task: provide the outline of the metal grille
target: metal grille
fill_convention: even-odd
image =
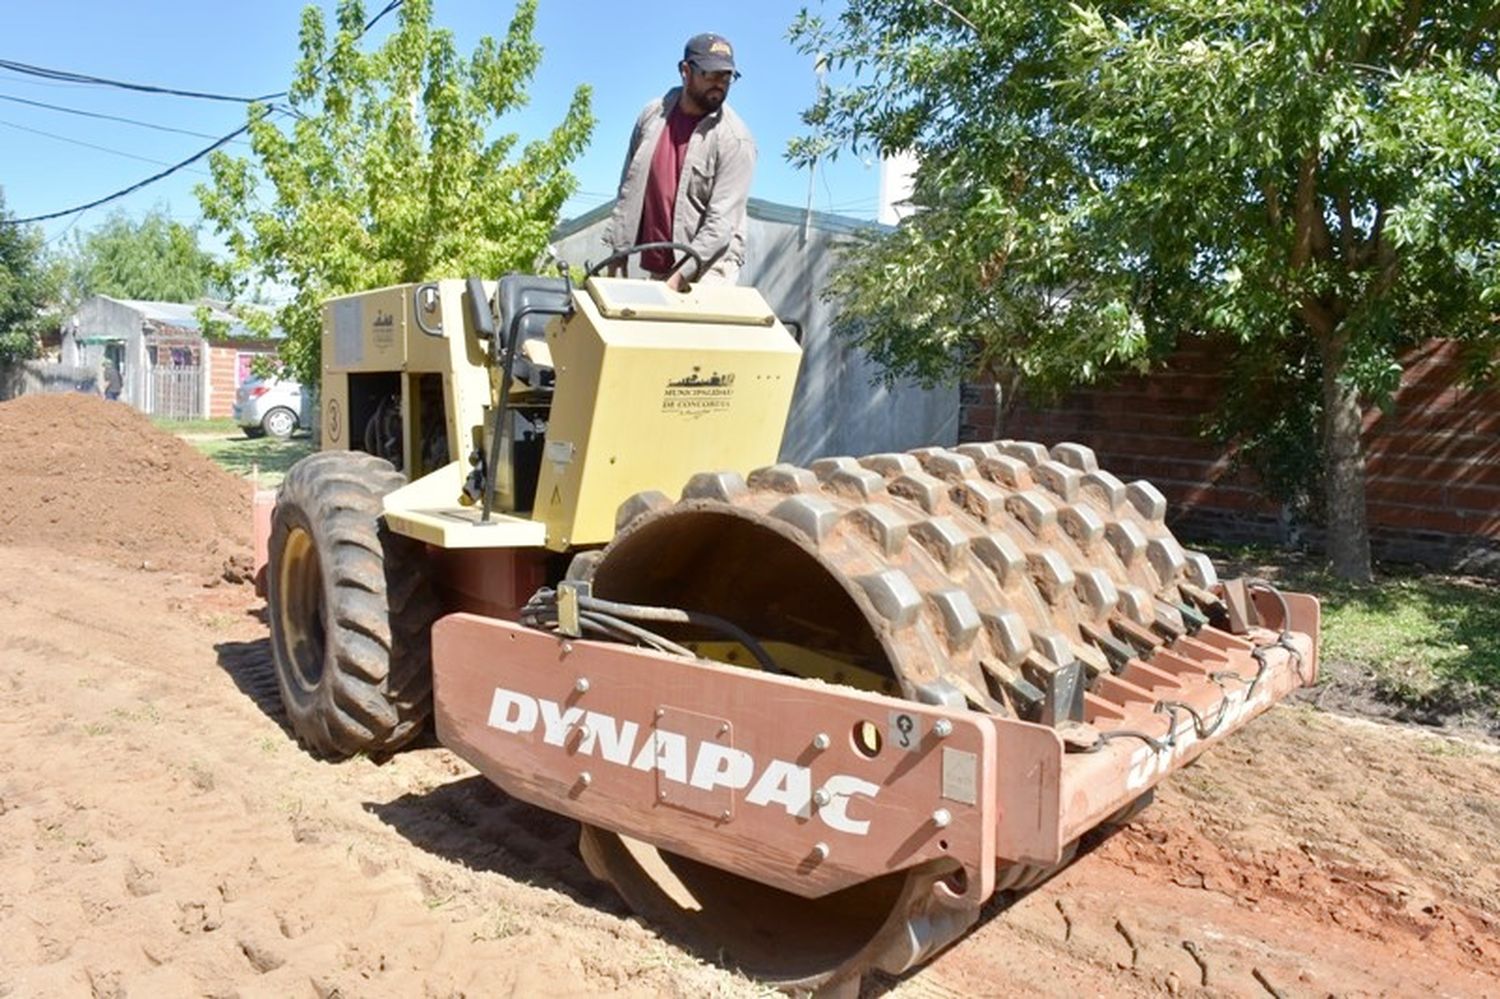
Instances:
[[[152,392],[148,410],[152,415],[172,419],[200,419],[204,417],[202,402],[202,388],[203,368],[199,366],[154,367],[151,374],[151,386]]]

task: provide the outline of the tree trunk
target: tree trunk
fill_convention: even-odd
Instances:
[[[1361,437],[1363,412],[1357,389],[1341,379],[1347,360],[1347,336],[1336,328],[1330,334],[1318,337],[1322,360],[1323,434],[1328,556],[1334,573],[1340,578],[1353,581],[1368,582],[1373,578],[1366,514],[1364,457]]]
[[[990,437],[991,441],[1007,437],[1006,430],[1009,418],[1018,404],[1020,390],[1023,380],[1018,371],[1013,368],[999,368],[988,364],[983,370],[992,391],[993,414]]]

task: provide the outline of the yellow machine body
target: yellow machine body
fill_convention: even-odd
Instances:
[[[488,518],[464,488],[471,453],[490,455],[502,367],[489,361],[490,345],[474,326],[465,282],[454,280],[399,286],[332,299],[324,306],[322,449],[372,450],[406,471],[411,484],[386,496],[385,515],[391,529],[442,548],[544,547],[557,551],[606,543],[614,534],[616,510],[627,497],[654,489],[673,495],[690,476],[707,468],[747,471],[775,462],[795,386],[801,349],[755,289],[703,284],[681,294],[657,282],[596,277],[571,291],[571,312],[548,321],[544,338],[524,339],[518,350],[533,368],[553,371],[550,391],[515,382],[509,408],[525,409],[541,437],[535,490],[502,496]],[[389,428],[392,447],[381,449],[369,430],[372,424]],[[399,400],[399,434],[389,409],[389,400]],[[485,284],[486,309],[497,286]]]
[[[291,728],[323,756],[382,755],[411,742],[434,720],[439,740],[514,797],[575,819],[584,863],[666,933],[763,981],[788,988],[854,991],[867,970],[900,975],[964,935],[996,892],[1034,888],[1070,862],[1089,831],[1129,821],[1162,780],[1318,675],[1319,602],[1257,579],[1220,582],[1208,556],[1182,548],[1167,524],[1167,500],[1150,482],[1121,482],[1082,444],[1008,440],[819,459],[806,468],[777,462],[802,352],[755,289],[701,284],[682,294],[653,281],[513,275],[494,282],[447,280],[336,298],[324,307],[322,449],[288,471],[268,520],[267,605],[278,685]]]
[[[737,287],[701,287],[684,297],[657,282],[595,280],[575,295],[575,314],[550,326],[547,340],[557,372],[556,395],[547,434],[533,517],[546,523],[548,548],[606,543],[615,533],[615,513],[623,500],[646,489],[673,493],[697,471],[730,468],[744,473],[775,462],[792,397],[801,351],[755,290]]]

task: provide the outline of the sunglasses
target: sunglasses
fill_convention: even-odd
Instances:
[[[690,63],[694,73],[712,82],[726,85],[739,78],[741,74],[737,71],[733,70],[705,71]]]

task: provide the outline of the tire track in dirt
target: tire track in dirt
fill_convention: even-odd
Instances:
[[[533,995],[752,996],[763,989],[661,940],[629,916],[577,859],[574,824],[506,797],[450,753],[429,744],[383,762],[320,763],[299,749],[285,727],[258,603],[242,585],[203,586],[246,557],[244,488],[125,408],[85,399],[0,404],[0,838],[0,995],[528,996]],[[1280,707],[1164,785],[1155,805],[1122,832],[1097,842],[1057,877],[1021,897],[992,900],[975,930],[917,973],[869,978],[863,996],[1047,995],[1500,995],[1500,852],[1500,755],[1457,742]]]
[[[1500,757],[1486,749],[1295,709],[1278,709],[1160,789],[1158,801],[1124,831],[1092,843],[1076,863],[1048,883],[1011,903],[993,903],[980,927],[925,972],[945,985],[991,994],[995,979],[1024,981],[1038,995],[1076,995],[1087,971],[1113,975],[1108,994],[1293,995],[1493,995],[1500,991],[1500,919],[1492,900],[1500,863],[1492,830],[1492,809],[1500,805]],[[1365,834],[1376,826],[1391,831],[1382,839]]]
[[[0,626],[8,700],[0,743],[0,992],[26,996],[227,994],[290,995],[750,995],[755,990],[735,976],[688,958],[627,917],[575,856],[576,825],[506,798],[444,749],[419,749],[379,766],[367,759],[331,766],[301,752],[283,729],[253,598],[242,588],[205,589],[180,578],[74,563],[69,555],[0,547],[0,590],[17,598]],[[50,614],[58,606],[91,608],[88,613]]]
[[[447,752],[428,745],[385,762],[320,763],[299,750],[284,727],[257,602],[242,587],[211,587],[43,551],[0,548],[0,591],[13,597],[0,628],[10,709],[0,723],[0,984],[24,995],[225,993],[402,995],[429,992],[755,995],[754,985],[687,955],[633,921],[577,859],[573,823],[508,798]],[[1500,756],[1462,745],[1283,708],[1165,785],[1156,804],[1126,830],[1094,846],[1061,875],[1020,898],[993,901],[976,930],[917,974],[871,977],[862,994],[933,997],[956,995],[1266,995],[1415,993],[1482,995],[1500,991],[1495,913],[1500,867],[1491,833],[1500,796]]]

